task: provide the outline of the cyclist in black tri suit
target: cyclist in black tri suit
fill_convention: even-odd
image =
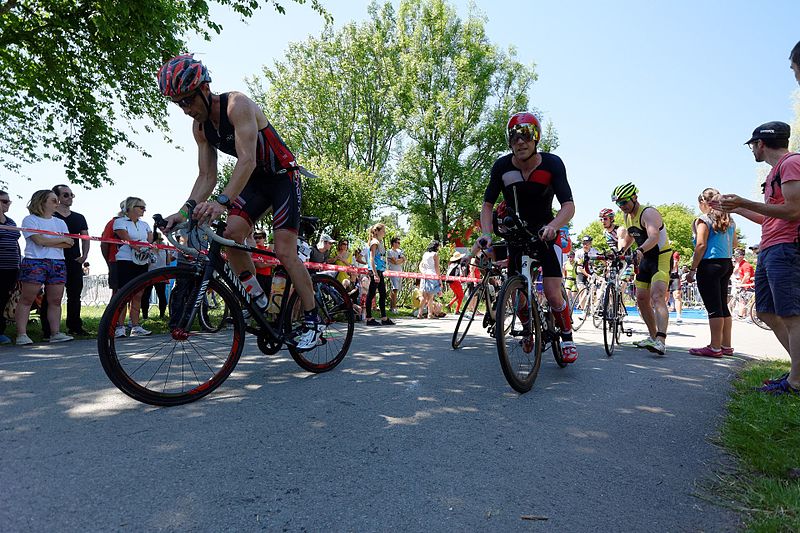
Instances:
[[[208,85],[211,79],[205,66],[191,55],[181,55],[171,59],[157,72],[160,91],[194,120],[192,130],[199,152],[199,173],[189,198],[179,211],[167,218],[167,229],[185,220],[189,211],[200,222],[211,222],[227,210],[228,214],[224,237],[243,243],[251,232],[253,224],[269,209],[273,210],[274,247],[276,255],[286,269],[303,303],[305,317],[303,330],[296,340],[298,349],[310,349],[317,345],[322,328],[319,324],[310,275],[297,256],[297,234],[300,218],[301,191],[299,167],[292,154],[275,131],[258,105],[240,91],[213,95]],[[253,275],[255,267],[249,253],[230,248],[227,253],[230,264],[255,296],[264,291]],[[238,159],[228,183],[216,198],[209,200],[218,180],[218,150]]]
[[[537,152],[537,148],[541,133],[540,121],[530,112],[522,112],[512,115],[507,124],[507,140],[512,152],[497,159],[492,168],[481,212],[482,239],[486,244],[491,243],[491,233],[493,226],[493,209],[501,191],[510,211],[515,212],[514,189],[519,200],[518,212],[532,229],[540,232],[543,242],[539,242],[542,264],[544,293],[562,331],[563,361],[570,363],[576,361],[578,354],[572,335],[570,312],[561,292],[561,266],[553,247],[559,228],[568,224],[576,210],[562,160],[554,154]],[[519,272],[520,252],[509,247],[509,271]],[[558,199],[561,208],[554,218],[552,212],[553,197]]]

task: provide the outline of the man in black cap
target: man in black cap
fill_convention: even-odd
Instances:
[[[789,125],[782,122],[769,122],[756,128],[747,142],[757,162],[767,162],[772,168],[764,184],[764,202],[753,201],[733,194],[726,194],[721,197],[718,207],[726,211],[741,215],[762,226],[762,237],[759,246],[758,265],[755,276],[756,308],[759,318],[769,325],[790,356],[792,364],[790,373],[768,382],[760,390],[773,394],[800,394],[800,285],[797,280],[800,275],[800,156],[788,150],[790,133]]]

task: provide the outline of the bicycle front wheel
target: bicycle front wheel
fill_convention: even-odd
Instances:
[[[161,406],[173,406],[195,401],[215,390],[230,374],[238,361],[244,346],[245,327],[242,313],[235,296],[225,285],[215,279],[209,280],[208,288],[214,291],[230,312],[229,325],[214,332],[206,331],[197,312],[188,322],[202,289],[202,277],[195,269],[183,267],[167,267],[142,274],[123,287],[111,300],[100,322],[98,337],[98,349],[100,361],[109,379],[124,393],[140,402]],[[171,288],[168,325],[145,336],[129,336],[120,323],[130,304],[144,289],[160,282],[167,282]]]
[[[326,372],[336,367],[343,359],[347,353],[353,337],[355,318],[350,298],[343,286],[335,278],[322,274],[316,274],[312,276],[318,314],[324,329],[317,346],[307,351],[301,351],[291,344],[287,345],[291,356],[300,367],[310,372],[317,373]],[[302,327],[303,317],[302,302],[296,290],[289,299],[286,332],[296,331]]]
[[[573,331],[578,331],[587,319],[587,310],[589,302],[589,296],[587,288],[585,287],[579,290],[572,303],[571,311]]]
[[[458,349],[463,341],[476,315],[479,311],[483,295],[483,284],[476,284],[470,292],[464,303],[455,327],[452,338],[451,343],[453,349]]]
[[[522,394],[532,389],[540,368],[542,355],[542,328],[539,315],[534,303],[528,301],[526,279],[521,276],[516,276],[506,281],[500,291],[497,308],[497,325],[495,329],[498,354],[503,374],[511,387]]]
[[[618,310],[618,303],[617,292],[610,283],[606,288],[602,308],[602,318],[604,345],[607,356],[612,357],[618,337],[618,326],[619,326],[617,314]]]

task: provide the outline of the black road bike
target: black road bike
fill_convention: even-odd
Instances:
[[[327,275],[313,274],[312,279],[317,308],[324,330],[317,345],[309,350],[298,350],[295,339],[303,323],[302,303],[283,267],[277,267],[274,275],[286,277],[283,293],[270,295],[276,310],[274,314],[262,313],[233,270],[220,253],[223,246],[274,257],[274,253],[240,244],[223,237],[224,224],[216,223],[216,230],[206,225],[194,226],[187,222],[165,234],[171,243],[184,253],[183,265],[158,269],[142,274],[120,289],[111,300],[101,320],[98,335],[98,351],[103,368],[109,378],[122,392],[139,401],[157,406],[174,406],[198,400],[220,386],[234,369],[243,351],[246,332],[256,335],[258,348],[267,355],[276,354],[284,345],[298,365],[310,372],[326,372],[336,367],[348,352],[354,332],[354,315],[349,295],[337,280]],[[171,286],[169,330],[166,334],[115,338],[115,329],[120,317],[135,295],[156,283],[167,283]],[[190,246],[179,243],[173,233],[187,228]],[[199,251],[202,239],[209,245],[207,254]],[[246,324],[244,309],[253,320]],[[316,219],[303,217],[312,227]],[[211,294],[216,302],[213,306],[208,302]]]
[[[623,268],[626,257],[620,253],[609,252],[606,258],[608,262],[608,276],[606,280],[605,289],[600,309],[600,314],[602,318],[604,345],[607,356],[612,357],[616,346],[620,344],[621,336],[623,332],[630,337],[633,329],[624,329],[624,320],[627,315],[627,311],[623,299],[623,294],[620,286],[619,277],[620,273]],[[628,257],[628,261],[632,261],[632,257]]]
[[[507,277],[501,288],[498,298],[495,334],[498,353],[503,374],[511,387],[521,393],[528,392],[533,386],[540,368],[543,351],[551,349],[558,365],[563,368],[568,364],[564,362],[561,346],[561,332],[545,298],[537,296],[534,274],[541,264],[536,243],[540,241],[539,236],[528,228],[527,224],[517,213],[504,218],[498,229],[508,242],[509,248],[521,251],[521,274]]]

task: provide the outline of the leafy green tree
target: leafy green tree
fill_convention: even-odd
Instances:
[[[392,197],[393,204],[410,212],[423,233],[441,238],[451,231],[462,231],[477,218],[490,168],[498,154],[506,149],[504,128],[510,111],[528,108],[527,91],[536,79],[535,70],[516,61],[513,49],[505,53],[490,43],[485,33],[485,20],[471,12],[463,22],[444,0],[402,0],[398,12],[398,44],[400,52],[401,75],[398,88],[406,126],[404,132],[408,140],[399,165]]]
[[[325,157],[348,169],[359,167],[376,176],[385,173],[394,140],[402,129],[394,83],[400,67],[397,48],[395,12],[390,3],[380,6],[373,2],[369,7],[370,20],[362,23],[349,23],[336,32],[329,25],[319,38],[310,38],[303,42],[290,44],[285,59],[262,69],[263,79],[252,77],[247,84],[257,101],[263,105],[289,145],[296,148],[299,157]]]
[[[169,131],[165,119],[166,100],[159,95],[154,75],[165,59],[185,49],[185,35],[198,33],[206,39],[222,31],[222,26],[211,19],[210,9],[212,2],[229,8],[248,19],[261,5],[271,5],[281,13],[284,7],[274,0],[152,0],[145,2],[101,2],[90,0],[7,0],[0,3],[0,69],[3,73],[0,97],[0,166],[16,174],[22,164],[48,159],[63,163],[68,179],[74,183],[95,188],[108,180],[108,162],[122,163],[126,159],[118,150],[119,146],[148,155],[131,135],[133,122],[144,121],[144,131]],[[314,9],[327,16],[319,0],[310,0]]]

